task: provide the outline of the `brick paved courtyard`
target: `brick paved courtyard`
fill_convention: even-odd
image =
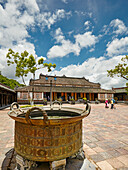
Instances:
[[[116,105],[116,109],[112,110],[113,109],[105,109],[103,104],[98,104],[100,105],[92,105],[92,108],[91,113],[88,117],[84,119],[84,123],[83,127],[84,133],[83,138],[84,136],[84,147],[86,154],[86,156],[90,159],[91,159],[102,169],[110,170],[114,168],[115,169],[128,169],[128,105]]]
[[[88,117],[83,120],[83,137],[84,147],[85,153],[87,158],[93,162],[100,168],[104,170],[119,169],[121,170],[128,169],[128,105],[118,104],[114,110],[104,108],[104,104],[91,104],[91,113]],[[13,138],[14,132],[14,121],[7,115],[8,109],[3,109],[5,110],[0,110],[0,167],[5,157],[5,153],[14,147],[14,142]],[[85,106],[82,104],[77,104],[72,107],[79,107],[83,108]]]

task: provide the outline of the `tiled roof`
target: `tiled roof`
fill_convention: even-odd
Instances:
[[[10,91],[15,93],[15,91],[9,87],[1,83],[0,84],[0,88]]]
[[[117,93],[126,93],[126,91],[127,93],[126,88],[128,88],[128,87],[121,87],[119,88],[112,88],[112,90],[113,90]]]
[[[99,83],[95,83],[88,81],[90,80],[85,79],[85,77],[79,78],[74,77],[58,76],[51,76],[40,74],[39,79],[34,80],[30,80],[30,85],[34,85],[33,84],[37,85],[42,84],[42,85],[45,84],[50,84],[50,83],[52,79],[52,84],[55,85],[65,85],[65,86],[67,85],[79,87],[81,86],[82,88],[82,86],[85,87],[95,87],[100,88],[100,84]]]

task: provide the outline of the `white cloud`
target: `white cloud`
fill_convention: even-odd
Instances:
[[[98,37],[97,37],[94,35],[92,35],[92,32],[86,32],[83,34],[78,34],[74,36],[76,40],[76,43],[78,43],[82,49],[84,46],[86,48],[96,44],[97,40],[98,42]]]
[[[56,39],[56,43],[60,43],[59,42],[61,43],[65,38],[63,35],[63,34],[60,28],[56,29],[54,37]]]
[[[65,17],[69,17],[71,14],[71,12],[65,12],[65,10],[63,9],[57,9],[55,13],[47,12],[41,13],[38,15],[37,16],[36,20],[37,20],[39,24],[38,24],[41,28],[42,26],[42,31],[46,26],[49,30],[51,28],[51,24],[52,25],[59,20],[65,18]]]
[[[27,29],[29,27],[33,25],[34,23],[34,13],[31,16],[30,11],[32,10],[21,11],[21,8],[23,5],[28,9],[34,5],[33,8],[33,12],[35,12],[39,11],[38,10],[36,7],[36,2],[35,0],[29,1],[31,0],[21,1],[17,1],[13,0],[15,1],[7,1],[9,2],[5,4],[5,8],[4,8],[0,5],[0,41],[0,45],[3,47],[8,47],[14,44],[12,43],[16,43],[15,44],[25,39],[30,36],[29,35]],[[33,1],[33,4],[32,3]]]
[[[73,12],[80,16],[87,16],[91,18],[92,18],[92,14],[93,16],[92,12],[88,12],[82,11],[78,10],[80,11],[76,10]]]
[[[23,1],[20,1],[24,3],[26,7],[28,12],[32,14],[35,13],[39,12],[39,8],[37,3],[36,0],[21,0]]]
[[[48,12],[46,12],[40,13],[38,5],[36,2],[36,0],[25,0],[21,1],[13,0],[8,0],[7,4],[6,2],[4,7],[0,5],[0,45],[3,47],[9,47],[10,45],[17,44],[19,41],[24,40],[28,37],[29,37],[28,28],[31,28],[35,26],[35,24],[39,25],[42,31],[45,27],[48,27],[50,30],[51,25],[52,25],[59,20],[69,16],[72,14],[69,12],[65,12],[65,10],[61,9],[56,10],[54,13]]]
[[[55,45],[48,51],[47,56],[49,58],[63,57],[70,53],[75,53],[73,54],[79,55],[80,49],[78,45],[78,44],[75,43],[74,45],[70,40],[65,40],[65,37],[64,37],[62,32],[60,28],[58,28],[55,32],[54,38],[56,39],[56,43],[61,43],[61,45]]]
[[[12,48],[16,53],[17,51],[20,53],[26,50],[30,53],[35,54],[35,49],[34,45],[26,41],[26,38],[29,37],[28,30],[27,32],[28,27],[32,27],[35,21],[34,20],[34,16],[39,10],[38,5],[37,5],[35,0],[25,0],[21,1],[13,0],[8,0],[4,7],[0,5],[0,47],[1,45],[0,54],[0,71],[1,69],[3,75],[8,77],[9,78],[16,78],[15,75],[15,66],[13,65],[8,67],[6,63],[6,55],[8,51],[9,48]],[[24,12],[22,9],[23,7],[25,10]]]
[[[90,25],[90,21],[87,21],[83,24],[86,26]]]
[[[118,34],[122,34],[127,32],[128,30],[128,29],[123,22],[124,21],[122,21],[118,19],[114,19],[116,20],[112,20],[110,23],[110,27],[113,27],[114,28],[113,33]]]
[[[89,51],[90,52],[92,52],[96,49],[93,48],[92,47]]]
[[[86,21],[84,24],[86,28],[84,29],[87,30],[90,28],[91,22],[90,21]]]
[[[73,43],[69,40],[65,40],[65,38],[60,28],[58,28],[55,33],[54,38],[56,39],[56,43],[61,43],[61,45],[55,45],[51,48],[49,50],[47,54],[47,57],[50,58],[63,57],[69,54],[69,53],[73,53],[78,56],[79,55],[82,48],[86,48],[90,47],[94,45],[98,42],[98,37],[97,37],[94,35],[92,35],[92,32],[86,32],[83,34],[78,34],[74,36],[75,40],[75,43]]]
[[[107,77],[107,70],[114,69],[115,65],[117,65],[120,60],[123,56],[115,56],[115,57],[108,59],[108,60],[103,57],[97,58],[91,58],[84,62],[80,65],[73,65],[73,64],[63,68],[59,71],[53,71],[52,75],[63,75],[63,74],[67,76],[79,77],[83,77],[83,76],[88,79],[89,79],[89,81],[97,83],[99,82],[100,83],[102,88],[109,89],[112,87],[118,87],[125,86],[126,82],[124,79],[116,77],[114,78]]]
[[[29,26],[34,24],[34,17],[31,15],[30,15],[25,11],[21,17],[19,19],[19,23],[20,23],[25,26]]]
[[[67,4],[68,3],[67,0],[62,0],[63,3]]]
[[[65,56],[70,53],[74,53],[75,55],[79,55],[80,49],[78,45],[79,44],[73,44],[68,40],[64,40],[63,39],[62,44],[61,46],[57,45],[55,45],[49,50],[47,54],[48,58],[65,57],[63,56]]]
[[[49,27],[59,20],[70,16],[71,14],[70,12],[66,12],[62,9],[59,9],[52,13],[48,12],[40,12],[39,7],[35,0],[24,0],[20,1],[14,0],[9,0],[4,4],[4,8],[1,4],[0,7],[0,57],[0,71],[2,71],[2,75],[6,76],[9,78],[17,79],[21,84],[23,79],[15,77],[15,67],[16,66],[12,65],[8,67],[6,63],[7,62],[6,55],[8,51],[9,47],[10,48],[16,52],[22,53],[25,49],[26,50],[31,54],[36,55],[34,44],[28,42],[26,38],[30,37],[28,30],[29,29],[33,29],[33,28],[37,23],[42,29],[45,27],[51,28]],[[30,78],[33,76],[30,73],[29,76],[24,80],[28,83]],[[48,73],[46,68],[44,68],[42,73],[46,74]],[[41,71],[38,70],[36,76],[37,79]],[[46,61],[46,57],[42,57],[45,59]]]
[[[102,33],[103,31],[105,35],[108,34],[114,34],[114,36],[117,36],[121,34],[127,34],[128,32],[128,27],[126,27],[123,21],[119,19],[115,19],[111,21],[109,25],[104,25],[102,31]]]
[[[107,44],[107,49],[106,50],[108,55],[111,56],[116,55],[123,54],[128,52],[128,37],[124,37],[126,38],[116,39],[118,38],[115,39],[111,42]]]

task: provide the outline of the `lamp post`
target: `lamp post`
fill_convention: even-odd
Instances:
[[[52,104],[52,80],[50,80],[50,107]]]
[[[34,80],[32,78],[32,98],[31,105],[34,105]]]

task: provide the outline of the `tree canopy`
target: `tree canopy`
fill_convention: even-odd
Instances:
[[[108,75],[108,76],[113,77],[116,75],[119,77],[121,77],[125,79],[126,80],[128,80],[128,55],[124,56],[126,57],[122,57],[121,61],[123,62],[121,64],[120,62],[117,66],[116,65],[114,69],[108,70],[107,69]],[[126,85],[128,87],[128,84],[127,82]],[[128,90],[128,89],[127,87],[127,92]]]
[[[2,75],[0,75],[0,83],[1,83],[8,86],[12,89],[13,89],[17,86],[20,86],[18,87],[23,86],[25,85],[21,84],[15,80],[11,79],[9,79],[6,77]]]
[[[16,66],[16,72],[15,76],[20,77],[22,77],[22,81],[26,86],[24,78],[29,74],[27,73],[32,73],[33,75],[33,79],[35,79],[35,72],[38,70],[46,67],[48,70],[48,72],[50,72],[52,67],[55,68],[56,66],[56,64],[49,63],[48,65],[48,63],[44,63],[44,61],[43,57],[42,57],[38,59],[38,57],[34,57],[31,53],[29,56],[29,54],[26,50],[20,54],[17,52],[15,52],[11,49],[9,49],[7,55],[6,55],[8,67],[9,66],[12,64],[15,64]]]
[[[120,62],[116,67],[115,65],[115,69],[107,70],[108,74],[108,76],[113,77],[115,76],[113,75],[118,75],[116,76],[121,77],[127,80],[128,80],[128,68],[127,64],[128,60],[128,56],[127,54],[125,58],[124,56],[121,60],[123,63],[120,64]]]

